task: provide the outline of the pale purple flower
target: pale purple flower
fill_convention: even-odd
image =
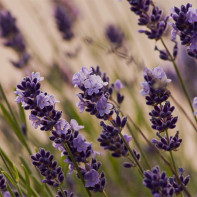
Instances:
[[[197,98],[196,96],[193,100],[194,114],[196,117],[197,113]]]
[[[152,73],[151,70],[146,67],[145,67],[143,71],[143,77],[149,75],[153,74]]]
[[[10,193],[11,192],[7,191],[3,193],[3,196],[6,197],[11,197]]]
[[[125,133],[124,137],[127,143],[129,144],[130,140],[131,142],[132,136],[130,136],[126,134]]]
[[[124,88],[124,86],[122,82],[118,79],[117,81],[116,79],[115,86],[117,91],[118,91],[119,93],[120,89]]]
[[[15,100],[17,103],[23,102],[24,100],[24,96],[22,92],[20,91],[22,90],[16,89],[16,91],[14,92],[17,96],[18,95]]]
[[[96,109],[98,110],[100,116],[102,117],[105,115],[103,114],[108,114],[112,111],[113,107],[113,106],[112,104],[107,102],[108,100],[103,94],[98,101],[96,105]]]
[[[71,128],[70,124],[64,119],[61,119],[56,123],[55,127],[58,134],[64,133],[65,135],[67,132],[67,130]]]
[[[92,72],[92,68],[91,67],[89,71],[88,68],[84,67],[82,67],[81,71],[78,72],[74,74],[72,80],[73,84],[75,87],[80,86],[83,84],[83,83],[89,76]]]
[[[165,77],[166,75],[162,67],[160,66],[158,66],[152,69],[152,73],[153,77],[157,79],[161,79]]]
[[[49,104],[54,106],[56,102],[57,103],[60,103],[60,101],[55,101],[55,97],[52,95],[48,95],[48,100]]]
[[[39,72],[36,72],[35,75],[33,71],[32,73],[32,80],[36,78],[38,82],[40,82],[44,80],[44,77],[41,77]]]
[[[85,187],[93,187],[100,182],[99,178],[99,174],[96,170],[92,169],[91,170],[87,172],[84,176],[85,181],[86,179]]]
[[[90,77],[84,81],[84,85],[87,90],[88,88],[88,95],[90,95],[90,97],[93,93],[97,93],[96,94],[100,92],[98,91],[109,83],[107,82],[103,82],[103,81],[100,76],[96,75],[90,75]]]
[[[195,9],[191,7],[187,10],[189,11],[187,12],[186,16],[189,22],[192,23],[197,22],[197,9]]]
[[[84,110],[85,108],[85,102],[82,97],[81,94],[77,94],[77,95],[80,100],[81,101],[77,102],[76,106],[80,109],[79,110],[81,114]]]
[[[79,134],[77,137],[78,138],[74,138],[73,143],[74,147],[77,148],[78,153],[79,152],[83,152],[84,151],[85,152],[90,144],[91,143],[87,143],[83,136]]]
[[[33,125],[35,129],[37,129],[41,122],[39,118],[36,116],[32,114],[29,115],[29,120],[33,121],[32,122],[32,127]]]
[[[45,93],[41,93],[36,97],[37,101],[37,105],[42,109],[46,106],[49,106],[50,104],[49,100],[49,96],[44,94]]]
[[[70,124],[73,130],[75,131],[79,131],[79,130],[84,128],[84,126],[79,125],[75,119],[71,119]]]
[[[65,156],[64,155],[63,153],[65,149],[61,144],[57,144],[54,142],[53,141],[52,146],[56,148],[55,149],[60,151],[61,153],[61,157]]]
[[[191,49],[189,50],[193,50],[196,49],[197,51],[197,33],[196,31],[196,35],[194,35],[191,39],[191,44],[189,48]]]
[[[175,24],[171,22],[169,22],[169,25],[173,26],[172,27],[171,36],[171,40],[174,41],[176,40],[176,35],[178,34],[178,30]]]
[[[141,84],[142,86],[142,90],[139,92],[143,95],[142,96],[148,95],[146,94],[149,94],[150,90],[150,87],[148,83],[147,82],[143,82]]]

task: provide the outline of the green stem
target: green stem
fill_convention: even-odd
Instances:
[[[177,170],[175,162],[172,151],[170,151],[170,155],[174,169],[176,172],[177,174]],[[166,130],[166,134],[168,142],[169,144],[170,138],[169,140],[168,130]]]
[[[186,97],[187,100],[191,109],[192,113],[194,113],[194,111],[189,95],[185,86],[182,78],[178,68],[175,62],[175,60],[168,49],[162,38],[160,38],[161,41],[168,54],[170,57],[172,63],[174,67],[176,72],[182,88]],[[194,116],[196,122],[197,124],[197,118]]]
[[[61,185],[59,185],[59,188],[63,195],[63,197],[67,197],[66,196],[63,190]]]
[[[129,145],[125,139],[121,132],[119,132],[119,134],[124,143],[128,150],[131,155],[135,161],[137,166],[138,166],[138,170],[139,170],[141,176],[143,177],[143,171],[144,171],[139,162],[135,156]]]
[[[68,153],[71,158],[72,161],[74,165],[81,180],[84,186],[86,191],[87,191],[89,197],[91,197],[92,196],[90,192],[85,186],[85,181],[78,166],[77,162],[76,162],[72,153],[68,145],[66,144],[68,143],[64,143],[66,149]]]
[[[106,197],[107,197],[107,195],[105,191],[103,189],[102,194]]]

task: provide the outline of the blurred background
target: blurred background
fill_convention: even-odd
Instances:
[[[139,93],[141,87],[140,83],[143,81],[142,72],[145,66],[151,68],[161,65],[167,73],[168,78],[172,79],[169,89],[171,90],[172,94],[193,120],[189,107],[186,101],[171,63],[160,59],[158,51],[155,51],[155,45],[161,47],[161,43],[150,40],[143,34],[139,34],[138,30],[142,28],[137,25],[138,19],[134,13],[130,11],[130,6],[126,0],[64,0],[60,1],[46,0],[0,0],[0,6],[2,10],[9,10],[17,21],[17,25],[25,39],[27,50],[31,57],[27,65],[23,68],[17,68],[12,65],[11,61],[17,59],[17,53],[11,49],[3,45],[3,39],[0,39],[0,82],[13,109],[18,113],[18,107],[14,100],[15,99],[14,90],[17,84],[21,81],[24,76],[29,75],[32,71],[41,73],[45,80],[42,84],[42,90],[54,95],[56,99],[60,101],[58,108],[62,110],[66,119],[77,119],[85,128],[82,132],[93,145],[95,149],[103,154],[97,158],[103,162],[102,167],[107,176],[106,193],[110,196],[129,196],[151,196],[149,192],[145,187],[141,186],[141,180],[134,169],[125,169],[122,165],[124,159],[114,159],[108,152],[103,150],[99,145],[97,139],[101,131],[99,124],[99,120],[85,112],[80,114],[75,104],[78,100],[76,96],[77,90],[73,88],[72,81],[72,75],[80,70],[82,66],[90,67],[99,65],[102,71],[106,72],[112,82],[119,78],[125,85],[123,91],[125,99],[121,107],[124,114],[129,114],[150,140],[155,137],[156,132],[151,127],[150,118],[148,114],[152,107],[145,105],[145,99]],[[197,190],[196,186],[197,182],[197,159],[196,155],[197,145],[197,136],[193,128],[180,110],[172,101],[176,108],[173,114],[178,116],[179,120],[175,131],[178,129],[183,140],[181,147],[174,155],[178,166],[184,168],[187,174],[191,174],[191,182],[188,189],[192,192],[193,196],[197,196]],[[21,161],[20,156],[27,158],[27,163],[33,168],[27,152],[22,146],[10,126],[0,111],[0,140],[1,148],[13,159],[15,164],[20,168]],[[178,44],[179,50],[177,62],[191,97],[197,96],[197,62],[193,59],[188,57],[183,47]],[[27,123],[26,134],[32,150],[36,147],[45,147],[54,154],[56,159],[62,162],[60,158],[60,152],[54,150],[51,143],[48,139],[49,134],[33,128],[28,119],[29,112],[27,112]],[[56,5],[64,6],[68,8],[72,21],[72,35],[69,39],[63,38],[56,25],[55,12]],[[134,128],[133,129],[138,140],[143,148],[152,167],[157,164],[170,175],[168,169],[149,147]],[[159,0],[154,2],[164,11],[164,15],[170,15],[170,9],[174,6],[178,6],[189,1],[169,0]],[[78,196],[85,196],[81,190],[79,182],[75,176],[67,174],[66,188],[75,191]],[[115,44],[108,39],[107,33],[111,28],[117,28],[117,30],[122,36],[122,40]],[[171,50],[173,46],[170,40],[170,36],[171,28],[166,31],[164,39]],[[197,8],[197,0],[190,0],[194,8]],[[132,140],[131,147],[137,149]],[[129,134],[126,127],[123,132]]]

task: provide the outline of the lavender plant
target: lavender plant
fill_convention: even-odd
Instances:
[[[29,118],[32,122],[32,125],[36,128],[40,127],[41,130],[46,131],[50,131],[52,134],[49,139],[53,141],[53,145],[56,149],[60,150],[62,155],[66,156],[66,161],[70,166],[70,171],[76,170],[78,176],[82,181],[84,185],[87,190],[89,196],[91,196],[89,190],[93,190],[95,192],[103,192],[105,184],[105,177],[104,172],[99,173],[101,163],[92,158],[91,163],[88,161],[91,156],[94,158],[96,153],[93,149],[91,143],[86,142],[85,138],[79,133],[80,129],[84,128],[83,126],[79,126],[76,120],[72,119],[70,125],[66,120],[61,117],[63,112],[55,110],[55,104],[59,101],[55,101],[54,96],[44,93],[40,89],[40,82],[45,78],[41,77],[39,73],[32,73],[31,77],[25,77],[21,83],[21,84],[17,86],[16,94],[18,95],[16,100],[19,104],[21,102],[25,110],[32,110]],[[39,154],[35,157],[31,158],[35,160],[34,165],[40,165],[43,167],[40,162],[36,162],[38,159],[46,156],[46,160],[49,156],[51,159],[49,152],[47,153],[41,149]],[[59,173],[54,175],[55,177],[58,176],[60,183],[63,179],[62,173],[60,169],[53,169]],[[54,180],[46,179],[48,184],[59,185]],[[80,164],[84,164],[85,167],[80,166]],[[53,167],[53,163],[50,163],[51,167]],[[51,176],[48,177],[52,178]]]

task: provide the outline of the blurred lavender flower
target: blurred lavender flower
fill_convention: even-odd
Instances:
[[[105,33],[106,37],[109,41],[110,42],[116,47],[114,48],[118,48],[122,46],[124,39],[124,34],[119,27],[116,26],[111,24],[112,25],[109,25],[106,29]]]
[[[66,197],[73,197],[75,195],[71,192],[69,192],[65,190],[63,191]],[[55,197],[64,197],[63,193],[60,191],[58,191],[58,195]]]
[[[84,126],[79,125],[76,120],[72,119],[70,124],[65,120],[61,118],[62,112],[55,109],[56,102],[54,96],[44,93],[40,89],[40,83],[43,79],[39,73],[32,73],[31,77],[25,77],[21,83],[21,84],[17,86],[17,90],[14,93],[18,95],[16,99],[17,102],[21,102],[25,110],[31,110],[30,119],[35,128],[39,126],[41,130],[47,131],[51,131],[52,135],[48,138],[53,142],[53,146],[60,151],[62,156],[66,156],[66,162],[70,165],[70,169],[76,170],[75,166],[73,163],[72,157],[78,164],[82,163],[86,165],[89,163],[88,159],[94,155],[92,144],[87,142],[85,138],[80,134],[79,135],[79,130],[84,128]],[[44,149],[40,149],[39,153],[36,154],[36,156],[32,156],[33,164],[37,166],[40,170],[42,175],[46,177],[45,182],[56,187],[63,179],[62,172],[58,167],[56,170],[56,162],[52,162],[53,157],[50,153],[45,151]],[[89,190],[92,190],[96,192],[102,192],[104,188],[105,184],[105,177],[103,171],[101,174],[98,172],[99,176],[99,181],[93,185],[92,183],[91,187],[87,186]],[[86,175],[92,168],[80,168],[81,172],[82,170],[84,178]],[[88,73],[86,69],[83,69],[83,74]],[[69,147],[70,153],[68,150],[65,146]],[[59,183],[57,182],[56,177],[58,177]],[[70,152],[73,153],[71,158]],[[97,169],[93,168],[93,169],[98,171],[98,167]],[[60,193],[58,195],[62,196]]]
[[[56,22],[57,27],[61,33],[63,38],[63,39],[67,40],[71,40],[74,36],[73,28],[77,18],[78,14],[78,12],[76,8],[69,2],[71,1],[65,0],[53,0],[53,1],[55,8],[54,14]]]
[[[174,21],[174,23],[171,23],[172,27],[173,27],[171,40],[175,40],[176,38],[177,33],[180,36],[181,44],[187,46],[187,53],[192,57],[197,58],[197,32],[197,9],[192,8],[192,6],[189,2],[186,6],[182,5],[181,8],[174,7],[171,12],[171,15]]]
[[[7,188],[6,181],[3,175],[4,174],[0,174],[0,190],[3,191]]]
[[[30,59],[30,55],[28,53],[26,48],[26,44],[23,36],[18,28],[16,24],[16,20],[9,11],[5,11],[1,9],[0,10],[0,36],[4,41],[4,46],[12,48],[18,55],[19,59],[18,61],[11,61],[11,62],[14,66],[18,68],[22,68],[26,66],[28,63]]]

